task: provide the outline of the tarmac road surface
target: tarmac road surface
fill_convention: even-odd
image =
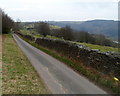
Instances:
[[[46,85],[50,90],[53,94],[107,94],[107,93],[92,83],[84,77],[75,72],[70,68],[65,65],[65,64],[50,56],[36,48],[32,46],[17,36],[18,35],[13,34],[13,36],[15,40],[21,49],[28,58],[40,76],[43,80]]]

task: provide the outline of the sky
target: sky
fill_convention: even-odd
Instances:
[[[11,18],[15,20],[15,21],[19,19],[22,21],[82,21],[98,19],[113,20],[118,20],[118,0],[0,0],[0,8],[2,8]]]

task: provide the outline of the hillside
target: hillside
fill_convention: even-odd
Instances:
[[[102,34],[115,40],[117,40],[118,34],[118,22],[117,21],[109,20],[93,20],[89,21],[56,21],[58,22],[54,21],[48,21],[49,24],[57,25],[58,26],[63,27],[67,25],[68,25],[73,29],[77,31],[86,31],[92,34]]]
[[[91,49],[97,49],[101,51],[102,52],[112,51],[116,52],[120,52],[118,49],[119,48],[115,48],[107,46],[98,45],[86,43],[82,43],[73,41],[70,41],[77,44],[83,45]],[[30,35],[36,38],[44,37],[42,35],[38,34],[33,31],[25,30],[20,30],[21,33],[26,35]],[[53,36],[47,35],[46,38],[60,40],[65,40],[62,38]],[[56,27],[55,26],[55,28],[56,28]],[[34,33],[34,34],[33,35],[33,33]]]

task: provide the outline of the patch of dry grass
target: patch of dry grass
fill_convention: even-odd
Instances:
[[[0,94],[2,94],[2,35],[0,35]]]
[[[3,94],[46,94],[50,93],[46,87],[45,86],[43,82],[33,67],[30,63],[29,61],[20,49],[16,44],[11,35],[9,34],[10,35],[6,35],[6,37],[4,41],[3,42],[3,66],[2,64],[3,76],[2,74],[3,79],[1,80],[3,80],[2,84],[3,84],[2,90]]]

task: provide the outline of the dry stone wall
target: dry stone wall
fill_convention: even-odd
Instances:
[[[56,51],[59,53],[61,53],[66,56],[68,56],[68,57],[78,61],[81,62],[87,66],[89,66],[96,69],[97,70],[103,73],[108,75],[112,75],[120,79],[120,53],[114,52],[101,52],[98,50],[92,50],[88,48],[85,46],[78,44],[73,43],[69,41],[61,40],[52,39],[44,38],[37,38],[35,39],[34,37],[26,35],[24,35],[20,33],[17,33],[20,35],[29,40],[32,40],[37,44],[41,46],[43,46]]]

